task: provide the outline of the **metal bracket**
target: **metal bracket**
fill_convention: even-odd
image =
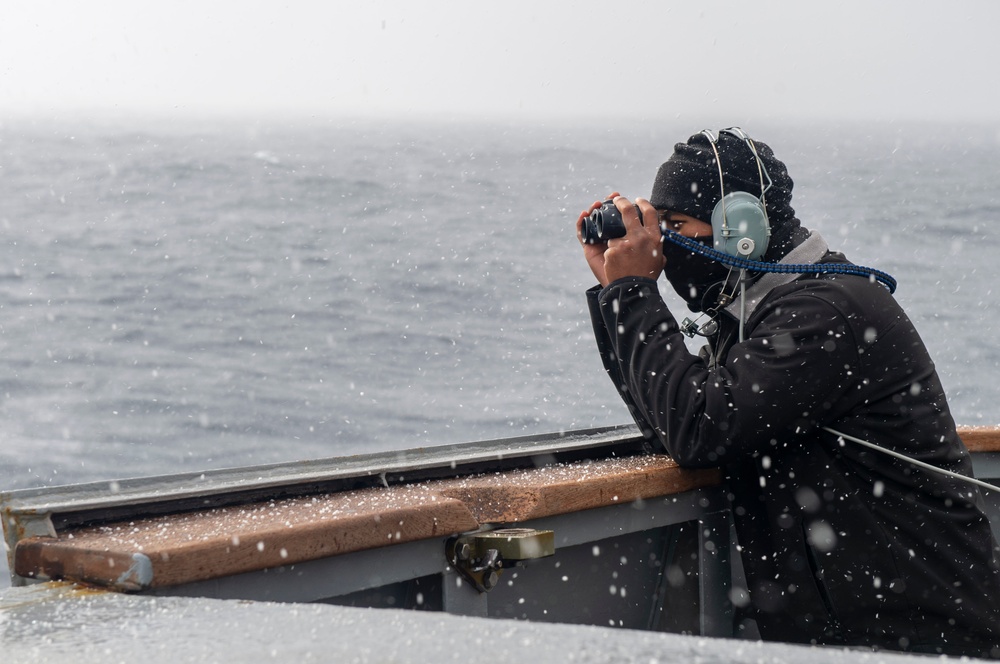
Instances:
[[[497,584],[504,567],[511,567],[522,561],[550,556],[555,554],[554,533],[550,530],[538,530],[527,528],[507,528],[460,535],[449,539],[446,544],[446,557],[450,565],[455,569],[481,593],[491,591]]]

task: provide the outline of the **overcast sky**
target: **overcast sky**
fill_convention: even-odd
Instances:
[[[996,72],[1000,59],[1000,1],[920,0],[809,2],[546,1],[452,2],[389,0],[263,2],[258,0],[80,1],[3,0],[0,15],[0,114],[58,116],[102,112],[189,115],[385,115],[580,117],[626,115],[644,118],[701,116],[748,120],[800,118],[987,121],[1000,119],[1000,92]]]

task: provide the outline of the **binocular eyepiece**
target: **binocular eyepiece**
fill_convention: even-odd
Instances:
[[[603,202],[600,208],[593,211],[584,221],[582,231],[584,242],[588,244],[597,244],[606,242],[611,239],[623,237],[627,234],[621,212],[610,199]],[[634,205],[641,224],[642,218],[642,213],[638,206]]]

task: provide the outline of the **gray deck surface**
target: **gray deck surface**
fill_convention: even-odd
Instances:
[[[227,662],[315,662],[400,663],[492,661],[510,663],[571,662],[749,664],[809,662],[813,664],[927,662],[924,657],[683,636],[611,628],[462,617],[440,613],[349,608],[316,604],[286,604],[171,597],[167,598],[83,591],[67,585],[43,584],[0,591],[0,661],[9,664],[43,662],[47,664]]]

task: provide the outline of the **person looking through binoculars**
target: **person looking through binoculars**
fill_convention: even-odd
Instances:
[[[585,259],[599,284],[586,293],[602,363],[649,444],[671,455],[683,468],[721,467],[725,478],[750,604],[738,608],[755,623],[761,639],[1000,658],[1000,577],[994,540],[978,489],[962,480],[973,475],[969,453],[959,438],[935,367],[915,328],[892,295],[897,282],[882,271],[853,264],[800,222],[791,206],[793,180],[769,146],[734,128],[718,132],[704,131],[679,144],[656,174],[650,199],[630,200],[616,194],[583,210],[575,224]],[[697,317],[678,321],[657,290],[661,274]],[[699,353],[689,352],[683,335],[704,337],[706,343]]]

